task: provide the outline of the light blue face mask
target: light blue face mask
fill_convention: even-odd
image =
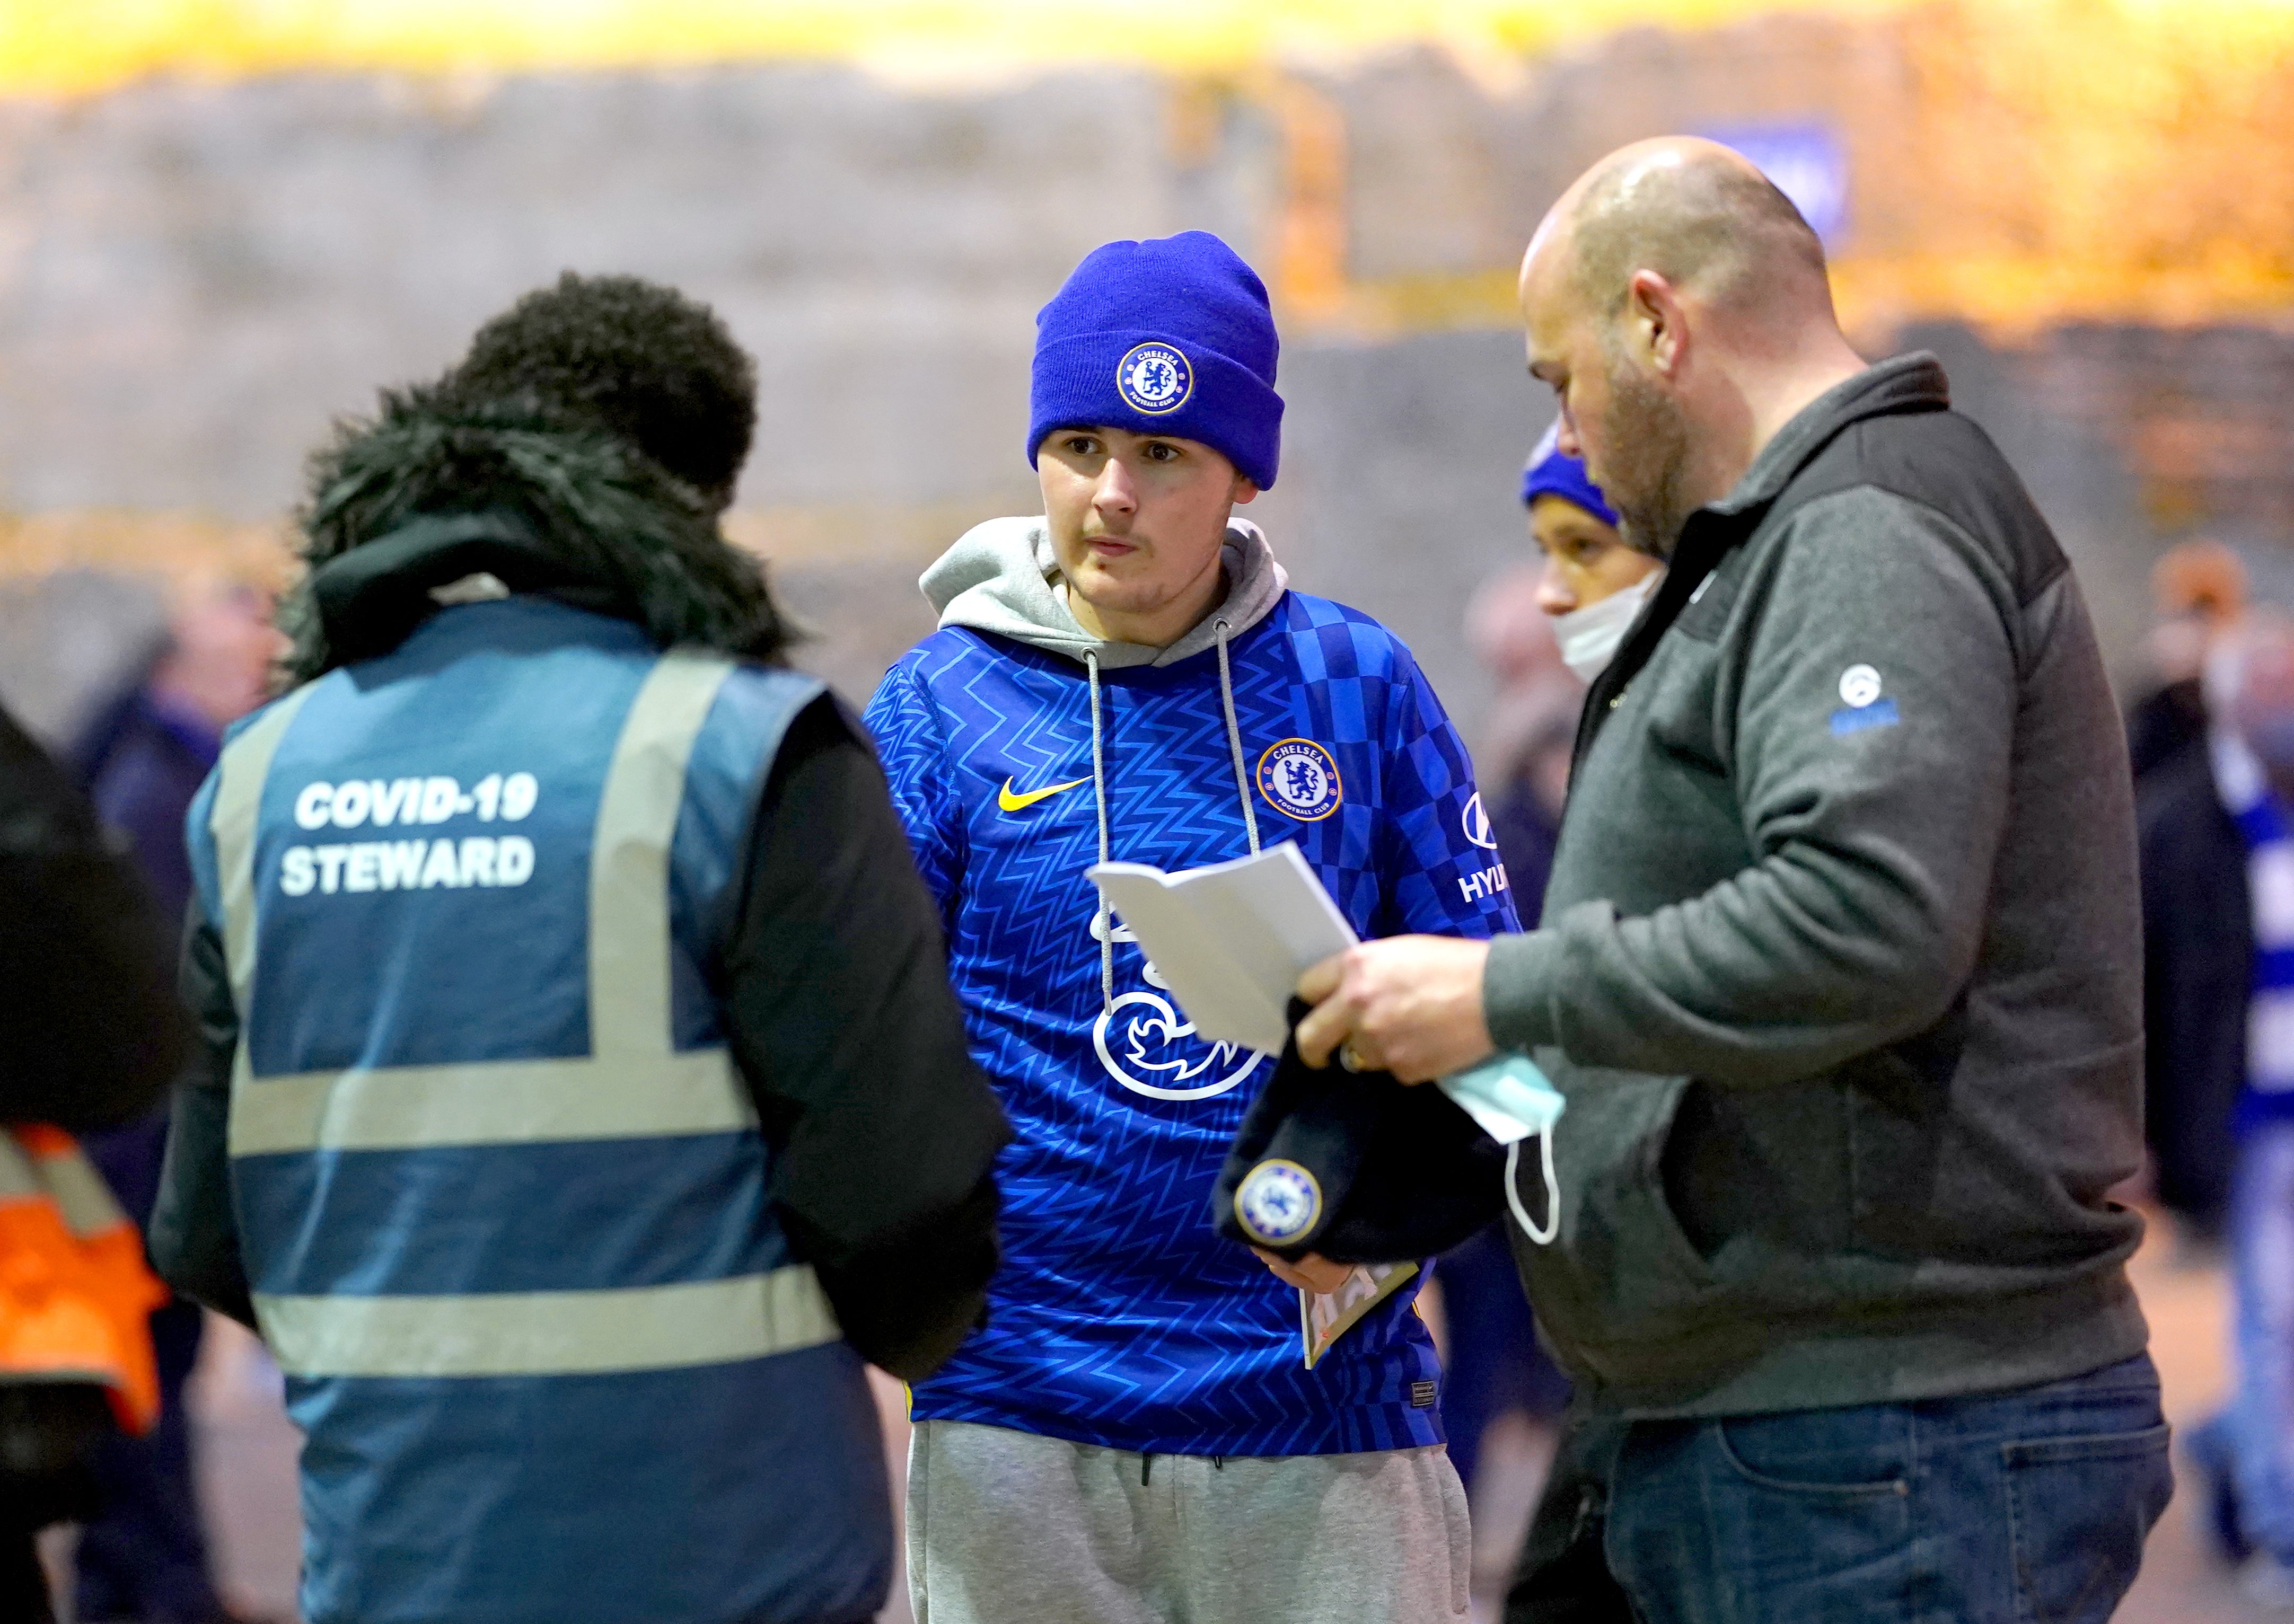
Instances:
[[[1496,1141],[1507,1146],[1505,1181],[1508,1203],[1516,1220],[1534,1245],[1550,1245],[1558,1231],[1561,1199],[1554,1166],[1553,1133],[1566,1102],[1539,1068],[1523,1054],[1502,1054],[1477,1067],[1441,1080],[1437,1085]],[[1542,1172],[1548,1197],[1548,1221],[1542,1228],[1528,1215],[1517,1195],[1517,1162],[1521,1141],[1534,1134],[1541,1137]]]

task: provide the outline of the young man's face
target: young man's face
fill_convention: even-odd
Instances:
[[[1232,508],[1254,498],[1258,489],[1222,454],[1201,442],[1105,427],[1054,430],[1038,448],[1037,466],[1051,539],[1069,589],[1104,616],[1157,632],[1156,621],[1201,597],[1207,585],[1215,598],[1220,552]]]

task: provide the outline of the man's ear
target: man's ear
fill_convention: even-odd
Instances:
[[[1644,356],[1651,369],[1668,379],[1676,379],[1687,356],[1688,339],[1684,310],[1675,289],[1661,273],[1644,268],[1633,273],[1629,284],[1625,324],[1629,347]]]
[[[1234,477],[1231,500],[1237,505],[1246,504],[1253,500],[1259,492],[1259,488],[1249,476],[1237,473]]]

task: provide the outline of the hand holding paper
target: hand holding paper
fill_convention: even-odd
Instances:
[[[1466,1069],[1490,1058],[1494,1048],[1484,1016],[1481,987],[1490,945],[1484,941],[1431,936],[1406,936],[1368,943],[1311,967],[1297,983],[1299,995],[1316,1006],[1298,1025],[1300,1057],[1319,1068],[1349,1041],[1363,1065],[1391,1072],[1406,1084],[1427,1082]]]
[[[1521,1057],[1494,1057],[1480,1003],[1487,943],[1419,935],[1375,943],[1339,962],[1360,940],[1293,844],[1285,842],[1251,857],[1169,875],[1147,865],[1109,863],[1088,872],[1149,955],[1200,1035],[1280,1053],[1290,1035],[1287,1008],[1294,988],[1320,1005],[1297,1025],[1298,1054],[1318,1067],[1366,1015],[1383,1015],[1411,1034],[1407,1053],[1374,1049],[1370,1064],[1411,1082],[1440,1077],[1442,1089],[1501,1145],[1550,1129],[1564,1103],[1534,1066]]]
[[[1274,1054],[1289,1041],[1287,1006],[1300,970],[1355,945],[1359,939],[1292,843],[1285,842],[1251,857],[1172,874],[1143,864],[1105,863],[1088,870],[1109,904],[1135,934],[1200,1036]]]
[[[1503,1199],[1533,1240],[1550,1241],[1559,1218],[1551,1168],[1551,1129],[1565,1103],[1525,1057],[1503,1056],[1442,1080],[1438,1098],[1397,1087],[1390,1076],[1321,1074],[1302,1065],[1304,1024],[1294,1046],[1290,1022],[1306,1008],[1291,998],[1300,973],[1359,946],[1355,935],[1294,846],[1286,843],[1247,858],[1170,875],[1143,865],[1102,864],[1090,871],[1200,1035],[1283,1055],[1248,1114],[1211,1200],[1213,1225],[1252,1246],[1301,1292],[1301,1339],[1307,1365],[1417,1271],[1416,1258],[1460,1240],[1500,1211],[1493,1141],[1506,1146]],[[1471,981],[1463,1060],[1485,1060],[1491,1046],[1480,1016],[1479,976],[1486,945],[1418,937],[1411,943],[1452,952]],[[1548,1197],[1544,1223],[1534,1221],[1512,1187],[1520,1140],[1542,1134]],[[1331,1263],[1317,1248],[1362,1261]]]
[[[1496,1064],[1482,1009],[1482,968],[1489,958],[1489,944],[1444,936],[1400,936],[1365,946],[1290,840],[1249,857],[1170,875],[1144,863],[1098,863],[1089,874],[1143,948],[1200,1035],[1274,1055],[1289,1042],[1291,987],[1319,1006],[1298,1023],[1298,1058],[1317,1068],[1367,1019],[1378,1028],[1366,1064],[1413,1084],[1443,1077],[1443,1089],[1501,1146],[1544,1129],[1560,1114],[1560,1098],[1529,1063]]]

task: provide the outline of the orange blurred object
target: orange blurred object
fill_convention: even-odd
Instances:
[[[2164,553],[2152,572],[2152,585],[2158,613],[2161,619],[2196,618],[2213,629],[2239,618],[2245,612],[2248,592],[2247,571],[2237,555],[2224,544],[2203,538],[2179,543]]]
[[[70,1135],[53,1127],[20,1125],[0,1130],[0,1380],[78,1381],[104,1386],[122,1430],[137,1434],[148,1433],[159,1417],[159,1393],[147,1316],[167,1300],[167,1292],[145,1263],[141,1238]]]

